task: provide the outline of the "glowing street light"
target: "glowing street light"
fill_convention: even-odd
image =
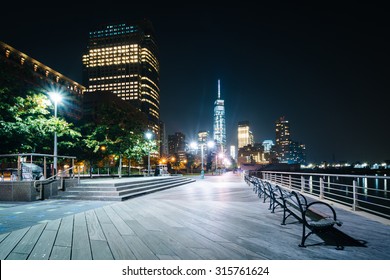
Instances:
[[[201,147],[201,179],[204,179],[204,147],[206,144],[206,143],[203,143],[203,142],[198,145]],[[214,147],[214,143],[213,141],[209,141],[208,143],[207,141],[207,145],[210,148]],[[196,149],[197,147],[197,143],[193,142],[192,141],[191,146],[192,148]]]
[[[151,148],[149,144],[148,151],[148,176],[150,176],[150,152]],[[146,132],[145,135],[146,139],[150,142],[151,139],[153,135],[150,131]]]
[[[54,104],[54,115],[57,120],[57,107],[58,103],[62,100],[62,97],[60,93],[56,92],[50,92],[48,93]],[[57,133],[55,129],[54,134],[54,148],[53,155],[54,159],[53,166],[53,175],[56,176],[57,174]]]

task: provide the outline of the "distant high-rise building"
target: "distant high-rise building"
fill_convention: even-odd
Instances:
[[[238,123],[238,149],[248,145],[252,145],[254,144],[254,140],[252,132],[250,131],[249,122],[247,121],[242,121]]]
[[[160,156],[167,156],[168,154],[168,141],[165,129],[165,123],[161,121],[160,122]]]
[[[168,135],[168,151],[169,155],[173,155],[183,151],[185,151],[186,145],[185,139],[185,135],[184,134],[180,132],[177,132],[173,135]]]
[[[266,153],[270,153],[271,150],[274,145],[274,142],[271,140],[264,140],[262,143],[262,144],[264,148],[264,152]]]
[[[306,164],[306,148],[304,144],[299,143],[295,141],[291,141],[290,145],[289,146],[289,152],[286,156],[286,159],[287,163],[292,164]]]
[[[266,164],[269,162],[265,159],[264,154],[264,150],[262,144],[258,143],[253,144],[255,145],[249,145],[239,148],[238,150],[237,163],[239,167],[243,164]]]
[[[132,24],[123,23],[119,24],[108,24],[101,27],[90,32],[86,54],[83,55],[83,82],[87,87],[87,92],[102,91],[111,91],[123,100],[130,103],[141,111],[147,115],[150,129],[154,132],[159,140],[160,99],[158,50],[154,34],[154,30],[152,25],[149,21],[145,20]]]
[[[276,148],[277,156],[280,162],[287,162],[286,158],[289,152],[290,142],[291,144],[290,131],[290,125],[288,120],[283,116],[282,116],[275,122],[276,144]]]
[[[186,155],[187,151],[187,144],[185,139],[185,135],[181,132],[177,132],[173,135],[168,135],[168,153],[170,157],[174,157],[176,162],[183,162],[187,159]]]
[[[218,97],[216,101],[214,103],[214,121],[213,123],[214,133],[213,137],[215,141],[217,146],[217,150],[219,150],[223,152],[225,152],[226,148],[226,132],[225,111],[224,100],[221,99],[220,88],[220,80],[218,80]]]

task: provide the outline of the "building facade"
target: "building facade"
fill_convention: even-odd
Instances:
[[[304,144],[298,142],[293,140],[291,136],[290,125],[289,121],[282,115],[275,123],[276,143],[275,148],[276,156],[277,160],[281,163],[296,164],[305,164],[306,160],[306,148]]]
[[[291,144],[290,131],[290,125],[288,120],[283,116],[282,115],[275,123],[275,136],[276,146],[277,158],[278,158],[280,162],[285,162],[289,152],[290,142]]]
[[[58,106],[58,115],[70,121],[80,120],[83,114],[82,109],[82,98],[83,94],[86,89],[84,86],[76,82],[31,57],[7,44],[0,41],[0,52],[1,50],[0,61],[1,65],[8,73],[12,73],[22,82],[38,91],[48,95],[49,92],[56,91],[62,95],[62,100],[63,106]]]
[[[252,145],[253,147],[254,141],[253,135],[250,129],[249,122],[247,121],[242,121],[238,123],[238,149],[239,149],[248,145]]]
[[[179,157],[176,160],[184,161],[186,158],[186,144],[185,135],[181,132],[176,132],[176,133],[172,135],[168,135],[168,153],[171,158],[172,156]]]
[[[130,103],[135,107],[145,113],[148,119],[148,128],[152,130],[158,140],[160,136],[160,103],[159,68],[158,49],[155,38],[153,26],[149,21],[145,20],[132,24],[123,23],[105,25],[89,33],[89,38],[86,52],[83,56],[83,82],[87,87],[87,92],[102,91],[111,91],[123,100]]]
[[[213,137],[219,151],[224,152],[226,151],[226,130],[225,111],[224,100],[221,99],[220,84],[220,80],[218,80],[218,97],[216,101],[214,103],[214,111],[213,132]]]

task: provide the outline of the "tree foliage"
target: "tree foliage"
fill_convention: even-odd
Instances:
[[[67,121],[60,116],[55,118],[53,112],[53,106],[47,95],[38,91],[36,86],[26,83],[0,62],[0,137],[1,141],[0,154],[17,153],[52,153],[54,132],[58,135],[58,153],[65,155],[76,155],[79,160],[88,160],[92,163],[108,155],[116,155],[122,157],[133,158],[139,162],[149,151],[155,152],[155,141],[145,141],[144,134],[147,123],[147,117],[137,109],[117,97],[109,98],[101,102],[94,108],[92,114],[88,114],[80,121],[74,124]]]
[[[52,105],[46,95],[32,91],[26,92],[25,96],[17,96],[8,88],[0,88],[0,110],[2,113],[0,117],[0,135],[2,142],[0,149],[2,153],[14,153],[37,152],[46,153],[52,151],[53,147],[53,136],[55,131],[59,137],[63,136],[75,140],[81,134],[73,129],[73,124],[69,123],[63,119],[59,118],[55,118],[49,110]],[[74,141],[67,142],[63,141],[62,146],[69,147]]]
[[[113,97],[110,101],[100,102],[94,109],[92,114],[86,116],[81,126],[82,136],[80,143],[83,148],[83,154],[84,158],[89,160],[91,164],[105,156],[111,155],[115,155],[121,158],[125,157],[129,159],[132,158],[139,161],[146,155],[149,148],[150,142],[144,140],[144,131],[147,126],[147,120],[145,115],[133,107],[129,104],[122,106],[118,106],[118,100]]]

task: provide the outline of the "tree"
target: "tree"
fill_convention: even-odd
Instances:
[[[37,152],[47,153],[53,150],[53,136],[55,131],[59,137],[67,137],[67,139],[75,140],[80,136],[79,132],[73,129],[73,124],[69,123],[63,119],[54,117],[49,110],[51,103],[46,95],[30,90],[23,96],[19,96],[8,88],[0,88],[0,110],[2,113],[0,117],[0,136],[2,140],[2,144],[0,147],[1,153],[14,153]],[[62,141],[61,145],[67,148],[71,147],[75,141]]]
[[[81,145],[83,150],[82,155],[87,159],[89,159],[91,168],[95,160],[104,156],[101,149],[103,146],[105,155],[114,155],[119,158],[119,175],[121,176],[122,157],[137,157],[141,158],[145,153],[144,145],[145,141],[143,137],[144,130],[147,125],[147,120],[145,115],[129,104],[125,103],[119,98],[112,94],[104,93],[100,98],[94,99],[93,108],[86,108],[86,115],[81,126],[82,136]],[[99,93],[92,93],[96,96],[85,96],[89,103],[94,98],[99,97]]]

